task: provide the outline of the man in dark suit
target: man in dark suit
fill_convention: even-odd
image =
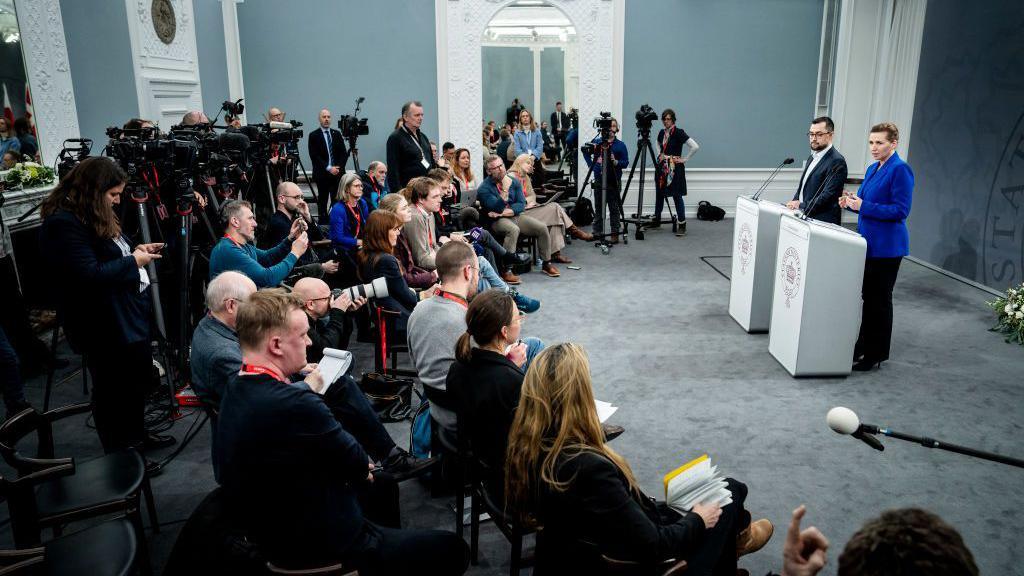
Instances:
[[[809,217],[821,221],[841,224],[841,210],[838,204],[847,175],[847,165],[845,159],[832,145],[834,126],[832,119],[826,116],[813,119],[808,134],[812,154],[808,159],[797,190],[792,200],[786,203],[788,208],[801,210]]]
[[[308,137],[308,149],[312,164],[313,176],[317,186],[317,198],[319,218],[319,223],[325,223],[329,221],[329,213],[330,199],[336,194],[338,183],[347,163],[348,153],[342,135],[339,130],[330,127],[332,116],[330,110],[324,109],[319,112],[319,129],[311,131]]]
[[[560,101],[555,104],[555,111],[551,114],[550,121],[550,125],[551,133],[554,138],[557,148],[560,150],[565,147],[565,139],[570,127],[570,120],[568,116],[563,110],[563,105]]]
[[[518,98],[514,98],[511,106],[506,109],[506,124],[510,126],[515,127],[519,125],[519,114],[525,107],[519,102]]]

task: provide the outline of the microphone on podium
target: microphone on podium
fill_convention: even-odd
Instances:
[[[752,200],[758,200],[760,196],[784,165],[788,165],[794,163],[794,158],[786,158],[777,166],[757,191],[752,196]]]
[[[827,414],[827,422],[830,428],[837,433],[845,435],[850,435],[864,442],[873,448],[880,451],[884,451],[884,447],[878,439],[871,435],[879,432],[878,426],[867,425],[861,424],[859,418],[856,413],[849,409],[844,407],[833,407]]]

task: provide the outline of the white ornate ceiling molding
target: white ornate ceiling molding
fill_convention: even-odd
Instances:
[[[482,157],[481,127],[483,122],[481,44],[484,40],[484,32],[493,17],[513,0],[439,0],[435,3],[438,37],[439,141],[446,140],[471,149],[477,159]],[[575,29],[578,45],[580,78],[579,95],[579,111],[582,132],[585,136],[591,120],[601,111],[614,111],[613,89],[621,92],[621,81],[615,83],[613,76],[614,31],[616,18],[622,18],[622,11],[615,11],[616,3],[611,0],[546,0],[566,15]],[[534,111],[537,118],[545,118],[552,112],[545,107],[554,107],[551,102],[539,111]]]
[[[65,139],[80,137],[75,100],[59,0],[18,0],[16,8],[18,13],[23,50],[33,103],[34,115],[43,162],[51,165],[57,157]]]
[[[164,130],[180,122],[184,113],[190,110],[203,110],[192,0],[167,0],[173,10],[174,22],[173,38],[168,44],[159,37],[154,26],[153,9],[157,3],[152,0],[125,0],[139,108],[140,117],[156,121]]]

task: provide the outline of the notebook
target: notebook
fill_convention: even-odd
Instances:
[[[731,493],[727,488],[726,480],[718,473],[717,467],[712,465],[709,456],[705,454],[664,475],[663,479],[665,490],[665,500],[668,505],[679,512],[689,512],[695,504],[702,503],[724,506],[732,502]]]
[[[324,394],[333,382],[347,372],[352,363],[353,356],[349,351],[331,348],[325,348],[323,357],[318,364],[319,369],[323,378],[324,386],[320,394]]]

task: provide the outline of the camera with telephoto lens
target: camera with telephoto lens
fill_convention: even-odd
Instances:
[[[336,289],[332,290],[332,297],[335,298],[346,292],[354,302],[357,298],[377,299],[388,297],[389,295],[386,279],[382,277],[376,279],[369,283],[361,285],[357,285],[343,289]]]
[[[647,104],[643,104],[635,114],[636,126],[640,131],[650,131],[653,122],[658,119],[658,114],[652,107]]]

